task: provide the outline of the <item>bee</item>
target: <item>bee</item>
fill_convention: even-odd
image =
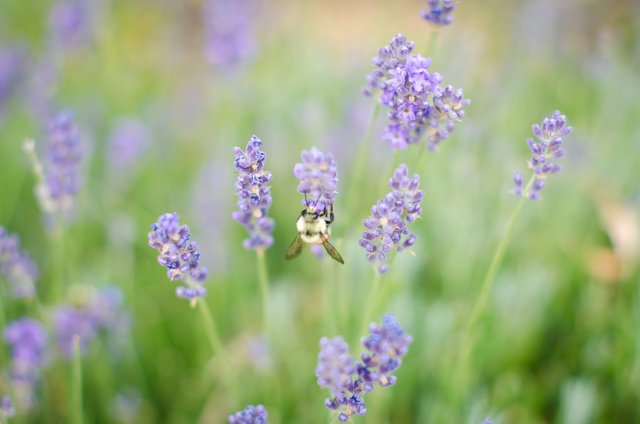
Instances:
[[[296,223],[298,234],[285,253],[285,259],[289,260],[297,257],[301,252],[303,242],[312,245],[318,245],[322,244],[329,255],[339,263],[344,264],[343,258],[329,241],[331,235],[330,226],[334,221],[333,203],[331,203],[329,212],[326,207],[319,214],[315,206],[309,206],[302,211]]]

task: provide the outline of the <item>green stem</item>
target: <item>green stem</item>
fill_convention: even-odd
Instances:
[[[213,355],[219,354],[223,354],[223,346],[216,327],[213,317],[207,304],[205,300],[201,298],[200,302],[198,302],[204,323],[207,336]]]
[[[268,333],[269,325],[268,326],[269,318],[269,305],[268,290],[269,284],[267,267],[264,248],[256,249],[258,266],[258,277],[262,300],[262,313],[263,315],[262,320],[263,330],[265,333],[265,337]]]
[[[427,142],[423,141],[420,146],[420,152],[415,166],[414,171],[419,173],[422,168],[427,157],[427,153],[426,155],[427,150],[426,146]]]
[[[374,277],[373,277],[371,290],[363,318],[360,335],[357,336],[364,336],[367,332],[368,326],[373,317],[374,312],[378,302],[378,294],[380,291],[381,280],[382,276],[375,268],[374,270]]]
[[[81,361],[80,338],[78,335],[74,335],[72,340],[73,350],[72,375],[71,402],[71,424],[83,424],[83,413],[82,409],[83,405],[82,396],[82,366]]]
[[[521,197],[518,202],[508,221],[505,233],[494,252],[491,262],[483,281],[480,293],[477,299],[467,324],[466,328],[467,332],[471,331],[484,311],[487,305],[489,296],[493,286],[497,272],[504,256],[504,254],[512,236],[513,230],[521,212],[526,197]],[[534,181],[533,175],[522,192],[527,193]]]

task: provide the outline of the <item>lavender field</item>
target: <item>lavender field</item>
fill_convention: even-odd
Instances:
[[[355,423],[572,424],[640,422],[640,9],[634,1],[552,0],[483,1],[423,0],[374,1],[216,0],[1,0],[0,9],[0,423]]]

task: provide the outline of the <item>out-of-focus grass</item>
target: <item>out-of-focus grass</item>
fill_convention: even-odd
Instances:
[[[640,297],[637,240],[619,241],[638,228],[639,105],[637,101],[637,10],[623,2],[606,9],[594,2],[460,3],[452,26],[440,30],[435,51],[426,52],[431,30],[418,16],[422,2],[365,2],[283,2],[266,9],[257,28],[261,46],[255,61],[233,75],[223,75],[203,60],[198,2],[106,3],[93,41],[75,51],[55,53],[62,72],[55,103],[74,112],[90,146],[86,183],[79,198],[78,218],[61,243],[48,240],[32,191],[35,183],[20,147],[24,137],[40,138],[42,124],[24,106],[24,90],[9,106],[0,131],[0,224],[17,233],[40,267],[39,292],[45,306],[61,303],[71,285],[114,283],[122,288],[133,319],[132,336],[120,362],[113,358],[105,342],[93,345],[83,363],[84,411],[88,422],[123,421],[114,413],[113,398],[128,387],[139,391],[141,404],[132,422],[220,422],[249,403],[266,405],[272,422],[328,422],[330,416],[322,405],[326,393],[315,385],[314,370],[320,337],[341,334],[353,343],[358,337],[373,275],[357,242],[361,221],[370,204],[385,193],[379,190],[393,159],[388,147],[374,137],[363,186],[353,193],[346,192],[374,100],[358,95],[372,56],[398,31],[416,42],[416,51],[434,56],[432,67],[473,101],[464,120],[419,171],[425,191],[424,217],[413,226],[419,237],[414,256],[399,254],[383,281],[383,298],[375,317],[391,311],[416,339],[398,372],[398,384],[367,397],[368,414],[353,421],[372,423],[480,422],[487,415],[499,423],[543,423],[634,422],[640,420]],[[509,193],[514,170],[525,170],[530,126],[557,107],[576,129],[568,138],[563,172],[550,179],[541,201],[526,203],[475,338],[467,379],[457,379],[463,331],[484,274],[516,200]],[[255,253],[242,250],[243,229],[229,218],[235,204],[231,147],[244,145],[253,132],[264,139],[268,168],[273,174],[275,244],[267,252],[270,279],[271,333],[268,356],[257,363],[248,353],[262,329]],[[283,253],[293,238],[301,202],[291,170],[301,150],[314,146],[335,152],[340,180],[334,238],[346,261],[345,267],[317,260],[307,251],[295,262],[284,262]],[[202,259],[211,270],[207,301],[220,327],[230,364],[211,357],[199,315],[176,297],[146,240],[147,227],[164,211],[177,211],[204,249]],[[137,116],[150,126],[154,144],[124,183],[116,183],[105,162],[105,140],[116,117]],[[45,49],[47,4],[6,1],[0,8],[0,41],[26,43],[36,58]],[[46,369],[39,395],[41,408],[31,420],[58,423],[67,420],[70,364],[55,363]],[[222,367],[233,369],[238,399],[221,389]],[[33,308],[3,299],[9,319],[34,312]],[[418,151],[414,148],[396,155],[414,171]],[[358,213],[344,210],[355,195]],[[195,182],[214,171],[208,185]],[[385,117],[380,113],[377,135]]]

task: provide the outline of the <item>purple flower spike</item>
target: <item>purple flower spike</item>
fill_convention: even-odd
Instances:
[[[338,411],[338,418],[340,422],[349,422],[353,415],[365,415],[367,411],[363,396],[378,387],[386,387],[395,383],[396,377],[390,374],[401,365],[401,357],[405,355],[412,340],[392,316],[388,315],[383,318],[383,324],[379,327],[373,322],[370,327],[371,334],[363,339],[363,344],[370,352],[361,354],[362,362],[354,362],[348,351],[348,346],[340,336],[332,339],[322,338],[320,342],[320,350],[316,372],[319,386],[330,390],[332,397],[325,400],[325,405],[328,409]]]
[[[382,138],[388,142],[393,149],[406,149],[409,145],[419,143],[423,134],[427,133],[427,142],[430,150],[436,150],[438,144],[452,132],[456,123],[464,117],[464,109],[471,102],[464,98],[463,91],[449,86],[443,89],[440,85],[443,79],[439,73],[428,71],[432,59],[413,53],[414,44],[407,41],[405,36],[398,34],[391,41],[389,45],[379,50],[378,56],[372,60],[376,70],[367,77],[368,87],[363,91],[367,95],[372,95],[374,91],[380,90],[380,101],[388,110],[389,123],[383,134]]]
[[[38,321],[27,318],[23,318],[10,323],[4,330],[4,338],[10,348],[12,361],[11,370],[11,378],[14,384],[17,400],[22,409],[28,410],[35,406],[35,386],[39,378],[41,369],[44,365],[44,356],[47,343],[47,335],[45,329]]]
[[[254,32],[256,11],[260,2],[256,0],[207,0],[204,4],[202,14],[204,23],[205,45],[205,56],[210,63],[226,71],[232,71],[252,59],[257,50],[257,42]]]
[[[13,296],[17,298],[23,298],[32,297],[35,293],[35,281],[37,277],[37,269],[27,252],[20,251],[20,243],[17,235],[9,235],[5,228],[0,225],[0,273],[11,283]]]
[[[318,365],[315,371],[317,378],[318,386],[329,389],[333,396],[338,396],[351,381],[351,377],[354,372],[354,360],[348,352],[348,345],[341,336],[330,339],[323,337],[320,342],[321,351],[318,356]]]
[[[516,196],[524,196],[531,200],[536,200],[540,199],[540,193],[544,186],[548,175],[559,172],[562,169],[554,161],[564,156],[564,151],[561,147],[564,136],[570,134],[573,130],[572,126],[567,126],[566,116],[561,114],[557,109],[550,117],[545,117],[541,125],[535,124],[532,127],[532,131],[537,140],[536,142],[531,138],[526,139],[531,155],[528,165],[533,171],[533,180],[523,189],[522,177],[519,171],[514,177],[514,189],[513,191]]]
[[[0,47],[0,124],[2,123],[5,107],[7,103],[11,100],[22,77],[25,61],[25,54],[23,50],[19,48],[8,48]]]
[[[358,368],[358,373],[365,382],[370,383],[376,383],[383,387],[389,386],[395,383],[396,379],[391,373],[399,367],[401,363],[401,357],[407,353],[409,346],[413,340],[411,336],[405,333],[404,329],[400,326],[393,316],[387,315],[383,317],[381,327],[374,323],[369,326],[370,334],[362,340],[363,345],[370,353],[363,353],[361,358],[364,363]]]
[[[179,224],[179,216],[175,213],[165,213],[159,217],[158,222],[151,225],[152,231],[148,233],[148,245],[159,251],[158,262],[167,269],[168,278],[172,281],[178,280],[183,282],[184,286],[179,287],[176,293],[178,297],[190,299],[193,307],[198,299],[206,296],[206,289],[202,286],[207,276],[206,268],[199,266],[199,254],[196,243],[191,240],[190,230],[188,226]]]
[[[445,26],[451,24],[453,19],[452,20],[451,14],[456,6],[455,0],[427,0],[428,10],[423,11],[421,15],[424,19],[438,26]]]
[[[80,345],[80,354],[84,356],[93,340],[97,338],[101,331],[109,332],[125,330],[129,323],[129,316],[123,309],[123,296],[121,290],[114,286],[107,286],[97,290],[83,291],[83,296],[76,299],[69,305],[58,306],[54,309],[52,318],[56,342],[63,357],[68,360],[72,359],[74,355],[73,340],[78,337]]]
[[[302,162],[295,165],[293,171],[295,177],[300,181],[297,189],[300,193],[306,195],[302,202],[304,208],[313,207],[320,213],[325,209],[329,209],[334,200],[338,181],[336,163],[333,157],[330,153],[326,154],[314,147],[309,151],[302,151],[301,156]]]
[[[259,405],[255,406],[251,405],[247,406],[243,411],[240,411],[228,417],[230,424],[268,424],[268,415],[266,410],[263,405]]]
[[[246,147],[246,151],[234,146],[235,166],[239,172],[236,183],[236,193],[238,197],[238,211],[233,212],[232,218],[245,226],[251,235],[243,243],[244,249],[264,249],[270,247],[273,243],[272,233],[274,226],[274,221],[267,214],[272,202],[271,192],[268,184],[272,178],[271,174],[263,169],[266,156],[261,149],[262,141],[253,134]]]
[[[68,112],[61,112],[49,121],[46,131],[44,167],[44,180],[37,189],[38,199],[43,210],[47,213],[51,214],[59,212],[68,219],[73,211],[76,195],[82,185],[82,178],[80,172],[80,168],[84,153],[78,128],[74,122],[72,114]]]
[[[3,396],[0,402],[0,423],[6,423],[11,418],[15,417],[16,413],[11,397],[7,396]]]
[[[56,47],[61,46],[71,47],[80,44],[89,38],[91,30],[91,17],[90,2],[82,0],[65,0],[58,3],[51,9],[49,17],[49,23],[52,40]]]
[[[151,137],[148,129],[143,122],[132,118],[122,118],[116,122],[108,141],[108,149],[107,154],[109,163],[115,171],[119,172],[131,168],[150,146]]]
[[[371,215],[363,221],[365,229],[359,242],[360,246],[364,248],[368,259],[372,262],[379,262],[378,272],[383,273],[389,269],[386,263],[388,254],[394,249],[399,252],[412,246],[416,240],[416,235],[408,230],[407,224],[414,221],[422,215],[421,204],[425,193],[419,189],[419,177],[416,173],[410,178],[407,165],[401,164],[394,172],[393,176],[389,181],[389,186],[393,190],[371,207]]]

